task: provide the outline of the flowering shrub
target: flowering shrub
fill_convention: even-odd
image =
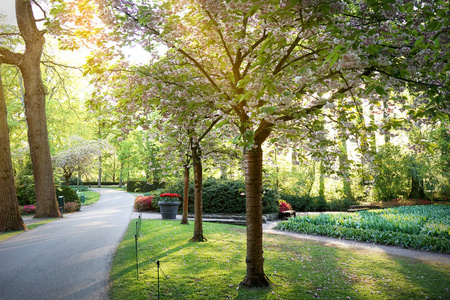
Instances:
[[[33,205],[26,205],[21,208],[21,213],[24,214],[35,214],[36,212],[36,207]]]
[[[149,195],[151,196],[138,196],[135,200],[134,207],[136,211],[147,211],[152,210],[152,207],[153,195]]]
[[[64,211],[65,213],[69,213],[73,212],[81,210],[80,209],[80,204],[76,202],[65,202],[64,205]]]
[[[175,200],[171,198],[178,198],[182,197],[181,196],[177,194],[173,193],[162,193],[164,194],[160,194],[161,201],[176,201],[176,199]]]
[[[279,202],[279,212],[283,212],[285,211],[292,210],[292,206],[284,200],[279,199],[281,200],[277,201]]]

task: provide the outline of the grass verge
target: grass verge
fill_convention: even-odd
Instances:
[[[79,195],[85,195],[86,199],[84,203],[82,203],[82,206],[87,206],[92,204],[98,201],[100,197],[100,195],[98,192],[92,191],[88,190],[90,191],[85,191],[80,193]]]
[[[29,230],[48,223],[58,219],[59,218],[49,218],[44,220],[27,225],[27,226]],[[0,242],[4,240],[8,239],[25,231],[21,230],[19,231],[13,231],[2,233],[0,233]]]
[[[160,262],[160,299],[356,299],[447,299],[450,285],[450,265],[438,263],[426,263],[411,259],[364,251],[327,247],[315,242],[298,240],[283,236],[265,234],[264,239],[265,271],[274,285],[267,289],[247,289],[239,286],[246,273],[245,255],[246,256],[245,227],[221,224],[204,223],[204,232],[209,241],[204,243],[194,243],[188,242],[193,233],[193,224],[180,226],[179,221],[147,220],[142,222],[139,244],[139,276],[137,280],[135,249],[135,221],[131,222],[127,232],[116,251],[110,275],[112,286],[110,292],[111,299],[158,299],[156,260]]]

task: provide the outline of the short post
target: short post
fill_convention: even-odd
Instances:
[[[62,196],[58,196],[58,203],[59,209],[61,213],[61,216],[64,212],[64,197]]]
[[[158,259],[157,264],[157,273],[158,289],[158,299],[160,299],[160,282],[159,273],[160,263]]]
[[[137,280],[138,278],[138,267],[139,269],[138,264],[138,237],[136,233],[135,238],[135,246],[136,260],[136,264]]]

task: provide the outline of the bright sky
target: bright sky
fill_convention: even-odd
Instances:
[[[6,23],[12,25],[16,25],[15,10],[15,0],[0,0],[1,1],[0,12],[1,14],[6,15],[7,19],[6,18]]]

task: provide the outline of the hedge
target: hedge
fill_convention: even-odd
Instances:
[[[216,213],[245,214],[246,210],[245,203],[245,183],[241,180],[227,180],[211,178],[208,178],[203,181],[202,205],[203,213]],[[276,199],[275,193],[273,190],[265,188],[263,191],[263,214],[274,213],[278,212],[278,205]],[[172,192],[183,195],[184,186],[182,181],[180,181],[164,190],[167,192]],[[194,212],[194,187],[192,182],[189,188],[189,212]]]

